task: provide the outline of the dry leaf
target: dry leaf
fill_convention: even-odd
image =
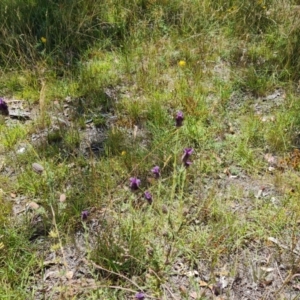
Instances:
[[[270,268],[265,267],[261,267],[261,271],[262,270],[266,272],[271,272],[275,270],[274,268],[268,267]]]
[[[187,290],[187,288],[183,285],[182,284],[179,288],[180,292],[184,294],[186,294]]]
[[[232,175],[230,173],[229,168],[225,168],[223,171],[223,173],[227,175],[228,176]]]
[[[208,285],[208,283],[204,281],[200,280],[199,283],[200,287],[207,287]]]
[[[70,278],[71,280],[74,274],[74,272],[73,271],[70,271],[66,272],[66,278],[70,280]]]

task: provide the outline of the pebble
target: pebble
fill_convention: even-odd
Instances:
[[[33,163],[32,166],[33,170],[37,173],[41,174],[44,170],[43,166],[41,166],[41,165],[37,163]]]

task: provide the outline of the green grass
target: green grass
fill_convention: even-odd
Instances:
[[[104,1],[51,1],[43,6],[38,0],[6,1],[0,4],[0,36],[5,42],[0,45],[0,94],[12,106],[10,99],[22,100],[37,116],[25,122],[0,115],[0,203],[3,208],[0,218],[0,299],[130,299],[140,290],[157,299],[170,299],[172,293],[184,299],[190,299],[190,292],[197,292],[199,299],[210,299],[198,280],[215,285],[221,272],[234,278],[242,268],[253,269],[253,280],[261,283],[267,274],[261,271],[258,261],[269,255],[267,264],[285,265],[280,275],[283,279],[297,272],[299,260],[296,254],[298,237],[297,228],[300,217],[299,204],[299,162],[294,149],[299,149],[299,85],[300,63],[298,52],[300,45],[299,1],[269,0],[249,2],[244,0],[222,1],[174,1],[156,0],[126,2],[121,0]],[[283,297],[294,294],[291,284],[278,279],[269,289],[270,294]],[[179,283],[171,283],[177,264],[189,271],[199,271],[199,280],[188,276]],[[189,168],[183,165],[182,158],[184,148],[194,148]],[[142,180],[138,190],[132,192],[128,182],[133,176]],[[183,127],[175,127],[175,120],[178,110],[184,113]],[[33,170],[32,163],[40,163],[45,170],[40,174]],[[157,179],[150,170],[155,166],[160,166],[161,176]],[[146,190],[152,194],[153,201],[150,205],[143,197]],[[33,201],[40,205],[36,211],[25,205]],[[83,258],[80,272],[74,261]],[[54,287],[51,293],[46,291],[52,279]],[[268,163],[266,157],[277,159],[277,164]],[[277,245],[269,241],[270,236],[281,242]],[[86,220],[81,217],[83,211],[90,212]],[[188,285],[186,292],[180,285]],[[233,295],[225,288],[229,298]]]

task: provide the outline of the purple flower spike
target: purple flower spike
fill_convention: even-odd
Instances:
[[[178,111],[175,119],[176,121],[176,127],[180,127],[184,124],[182,124],[184,119],[183,113],[182,111]]]
[[[193,148],[185,148],[184,151],[184,153],[181,159],[182,159],[182,161],[185,167],[187,167],[192,164],[191,160],[190,162],[189,159],[193,152],[194,151]]]
[[[85,210],[81,212],[81,218],[82,220],[86,220],[89,214],[89,211]]]
[[[130,178],[130,186],[131,190],[138,190],[141,182],[141,180],[135,177],[131,177],[133,178]]]
[[[156,167],[152,168],[151,172],[154,174],[155,178],[159,178],[160,176],[160,170],[159,166],[154,166]]]
[[[187,167],[188,167],[193,163],[190,161],[186,161],[185,163],[184,161],[184,166]]]
[[[183,153],[182,160],[183,162],[187,161],[187,160],[192,154],[194,150],[192,149],[194,148],[185,148],[184,151],[184,155]]]
[[[1,98],[0,99],[0,113],[4,115],[8,115],[9,114],[8,107],[7,103]]]
[[[148,201],[149,204],[152,204],[153,201],[151,193],[148,191],[147,190],[144,194],[144,198]]]
[[[136,299],[140,300],[144,300],[145,298],[145,294],[141,292],[138,292],[135,296]]]

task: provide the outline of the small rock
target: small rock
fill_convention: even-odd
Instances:
[[[228,286],[228,281],[225,276],[221,276],[219,280],[219,284],[223,290],[225,288]]]
[[[273,100],[278,97],[279,97],[281,93],[279,92],[281,91],[276,90],[273,94],[269,95],[263,99],[263,101],[266,100]]]
[[[41,165],[37,163],[33,163],[32,166],[33,170],[37,173],[41,174],[44,170],[43,166],[41,166]]]
[[[162,207],[162,211],[165,215],[166,214],[168,213],[168,209],[166,205],[163,204]]]
[[[191,277],[198,277],[199,275],[198,271],[194,270],[190,271],[188,271],[186,272],[186,276]]]
[[[65,194],[61,194],[60,197],[59,201],[61,202],[65,202],[66,200],[66,195]]]
[[[20,154],[24,153],[26,149],[25,147],[21,147],[21,148],[17,150],[17,153]]]
[[[179,289],[182,294],[186,294],[187,292],[187,288],[183,285],[182,284],[179,288]]]
[[[269,285],[271,285],[274,279],[274,274],[272,273],[270,273],[265,277],[264,284],[268,286]]]

